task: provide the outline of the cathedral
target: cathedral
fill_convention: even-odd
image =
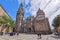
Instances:
[[[39,9],[37,13],[37,16],[35,17],[34,24],[35,32],[40,32],[45,33],[43,32],[47,33],[50,33],[51,31],[49,23],[48,18],[45,17],[45,13],[43,12],[44,11]]]
[[[38,9],[36,17],[32,16],[30,16],[25,19],[24,18],[24,11],[22,3],[21,4],[17,12],[16,20],[16,24],[17,32],[30,33],[38,33],[39,32],[44,33],[48,34],[46,33],[51,33],[51,31],[48,19],[49,18],[45,17],[45,13],[42,11],[44,10]]]

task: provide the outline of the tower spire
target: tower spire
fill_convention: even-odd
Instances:
[[[18,9],[18,12],[20,12],[20,10],[24,11],[23,8],[23,4],[22,1]]]
[[[43,11],[43,9],[42,11],[39,7],[37,14],[38,15],[45,15]]]
[[[24,13],[23,4],[21,3],[17,12],[16,20],[17,32],[17,33],[21,32],[22,25],[23,21]]]

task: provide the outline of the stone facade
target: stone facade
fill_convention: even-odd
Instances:
[[[39,9],[36,16],[37,17],[31,16],[26,19],[26,23],[24,24],[26,24],[24,32],[25,31],[27,33],[35,33],[39,32],[44,33],[51,33],[51,31],[49,23],[48,18],[46,18],[44,12],[43,11]]]
[[[32,16],[29,16],[27,19],[23,20],[24,16],[23,7],[22,4],[18,11],[16,21],[17,27],[17,31],[23,32],[26,33],[35,33],[39,32],[46,33],[50,33],[51,31],[49,23],[48,18],[45,17],[45,13],[43,12],[44,11],[39,9],[37,13],[36,17]]]
[[[1,4],[0,5],[0,16],[9,16],[7,17],[11,18],[5,10]],[[7,27],[3,27],[0,23],[0,32],[6,33],[7,32],[7,28],[8,29],[8,33],[9,32],[14,30],[9,30],[10,29],[12,28],[9,28],[9,29]]]
[[[16,23],[17,31],[22,32],[22,26],[24,14],[23,7],[22,2],[18,10],[16,18]]]
[[[39,9],[37,13],[37,15],[35,19],[34,25],[35,29],[35,32],[43,32],[41,33],[48,32],[48,34],[51,30],[50,31],[50,26],[48,20],[48,18],[46,18],[44,12],[43,11]]]
[[[27,18],[26,26],[27,32],[34,32],[34,16],[31,16]]]

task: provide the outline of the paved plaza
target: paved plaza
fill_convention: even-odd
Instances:
[[[60,40],[60,38],[59,38],[56,36],[52,34],[53,35],[42,35],[42,39],[39,39],[37,35],[35,34],[20,34],[17,36],[18,35],[12,36],[6,35],[0,36],[0,40],[56,40]]]

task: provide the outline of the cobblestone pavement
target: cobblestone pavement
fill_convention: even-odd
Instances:
[[[52,34],[53,35],[42,35],[42,39],[39,39],[37,35],[36,34],[32,35],[34,34],[20,34],[17,36],[18,35],[12,36],[6,35],[0,36],[0,40],[60,40],[60,38],[59,38],[56,36]]]

